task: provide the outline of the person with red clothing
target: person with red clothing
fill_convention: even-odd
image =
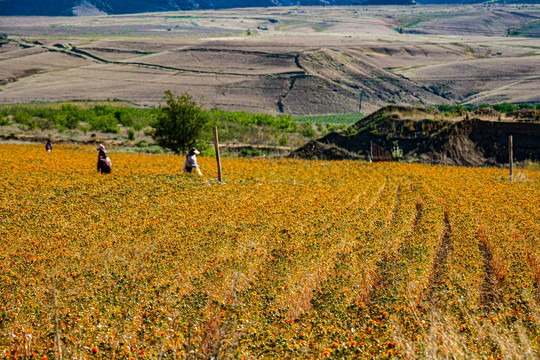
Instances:
[[[102,173],[103,174],[107,174],[111,173],[112,165],[112,164],[105,149],[104,145],[100,144],[96,150],[99,151],[98,157],[97,170],[97,171]]]

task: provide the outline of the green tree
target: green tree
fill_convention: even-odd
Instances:
[[[170,150],[177,154],[186,153],[191,147],[205,147],[202,139],[209,125],[209,116],[207,111],[203,110],[204,100],[197,102],[186,92],[180,96],[177,95],[168,90],[165,94],[164,100],[166,104],[160,104],[161,114],[159,115],[155,124],[155,130],[153,138],[159,146]]]

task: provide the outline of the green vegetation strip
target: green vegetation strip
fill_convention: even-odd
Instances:
[[[128,140],[132,142],[137,138],[136,146],[140,148],[150,148],[154,143],[148,139],[153,135],[157,120],[162,112],[162,108],[136,108],[127,103],[105,102],[69,102],[67,103],[51,103],[0,105],[0,126],[13,126],[24,132],[31,131],[39,131],[67,133],[71,137],[85,137],[88,132],[95,138],[98,133],[117,134],[115,140]],[[201,140],[206,143],[210,144],[213,137],[211,131],[212,126],[218,126],[220,139],[222,143],[237,144],[254,144],[268,146],[299,146],[312,138],[320,136],[341,127],[337,125],[315,124],[311,122],[300,122],[288,115],[251,114],[243,111],[229,112],[213,109],[207,111],[209,118],[209,128],[205,132]]]
[[[511,29],[508,32],[508,36],[519,37],[538,37],[540,34],[540,20],[537,20],[530,22],[522,26]]]
[[[351,125],[362,119],[366,115],[359,113],[352,114],[348,114],[328,115],[320,115],[298,116],[294,119],[300,122],[310,122],[318,124],[319,123],[325,124],[346,125]]]

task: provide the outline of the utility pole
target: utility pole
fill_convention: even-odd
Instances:
[[[216,157],[218,170],[218,179],[219,183],[222,183],[222,174],[220,156],[219,148],[218,133],[217,126],[213,126],[214,144],[216,153]]]
[[[511,183],[513,180],[513,136],[511,135],[509,135],[509,163],[510,179]]]
[[[361,113],[362,103],[362,102],[364,95],[364,91],[362,90],[360,94],[359,101],[359,113]]]

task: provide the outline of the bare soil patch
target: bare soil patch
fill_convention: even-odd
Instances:
[[[453,249],[450,235],[452,231],[450,221],[447,213],[445,213],[444,219],[445,225],[443,235],[442,235],[439,247],[435,255],[435,259],[433,265],[432,275],[428,287],[428,300],[436,305],[438,301],[436,294],[437,290],[443,286],[445,268],[452,253]]]
[[[481,8],[469,8],[460,13],[446,14],[434,11],[429,15],[425,16],[411,15],[402,17],[402,22],[405,27],[404,31],[409,33],[422,34],[428,34],[461,35],[467,36],[473,34],[487,36],[505,36],[509,28],[518,27],[526,23],[531,21],[531,16],[526,12],[514,12],[504,8],[496,8],[491,11],[486,11]],[[533,20],[535,12],[532,12]]]
[[[485,273],[483,282],[481,286],[481,290],[480,299],[481,304],[487,306],[493,304],[497,304],[499,301],[499,297],[497,287],[497,281],[495,275],[493,264],[493,256],[489,248],[481,241],[478,242],[478,247],[482,254],[484,258],[484,262],[483,267]]]
[[[540,113],[538,110],[534,109],[520,109],[522,110],[517,110],[507,113],[507,117],[513,118],[517,120],[527,120],[531,121],[540,122]]]
[[[1,61],[2,65],[0,69],[0,81],[6,82],[8,79],[15,80],[32,75],[72,68],[74,67],[91,64],[90,62],[80,58],[74,58],[71,56],[58,52],[38,52],[40,53],[31,54],[21,57],[17,57]]]
[[[314,159],[332,159],[353,160],[361,158],[356,154],[350,152],[334,145],[330,145],[326,144],[316,141],[311,141],[289,155],[291,158]]]
[[[167,67],[177,63],[179,68],[194,71],[221,74],[225,73],[240,74],[258,74],[267,75],[281,73],[299,72],[301,70],[296,65],[294,59],[294,55],[273,52],[267,53],[252,51],[221,49],[212,49],[190,48],[191,49],[163,52],[158,54],[145,56],[136,60],[139,62],[147,64],[158,65]]]
[[[504,86],[528,79],[535,84],[540,84],[540,80],[536,79],[538,75],[538,56],[525,56],[516,58],[497,57],[487,58],[480,58],[473,61],[457,61],[421,67],[406,72],[406,76],[422,84],[441,96],[451,98],[468,103],[480,103],[476,99],[484,92],[496,89],[500,92]],[[526,94],[528,101],[533,102],[540,101],[540,95],[534,92]]]

